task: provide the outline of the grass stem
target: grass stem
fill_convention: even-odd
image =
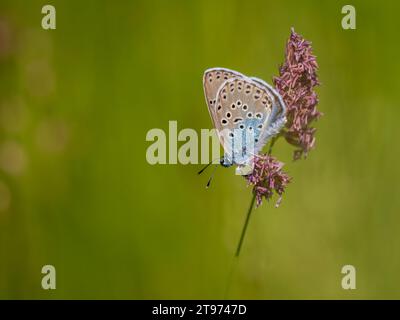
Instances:
[[[242,245],[246,232],[247,228],[254,205],[256,199],[256,195],[254,192],[253,194],[250,206],[248,210],[244,226],[243,227],[241,235],[237,248],[235,256],[237,257],[239,256]]]

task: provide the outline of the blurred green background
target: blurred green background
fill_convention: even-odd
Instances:
[[[397,31],[399,6],[397,2],[350,1],[357,11],[357,30],[343,30],[341,9],[348,1],[104,1],[0,1],[0,298],[59,298],[162,299],[223,298],[232,264],[234,268],[227,297],[249,299],[400,298],[400,198],[398,194],[399,124],[399,72]],[[168,120],[178,120],[178,128],[212,128],[203,95],[202,74],[207,67],[222,66],[271,81],[284,57],[284,50],[291,26],[312,42],[320,67],[319,108],[325,115],[317,124],[317,146],[306,161],[291,162],[292,148],[280,140],[273,151],[293,178],[279,209],[267,202],[254,211],[240,258],[234,262],[233,257],[251,195],[243,178],[234,175],[234,169],[218,170],[212,188],[205,190],[206,176],[196,176],[200,165],[149,165],[146,161],[146,133],[153,128],[168,129]],[[41,288],[41,267],[48,263],[57,269],[57,289],[46,291]],[[341,289],[341,267],[347,264],[355,265],[357,272],[357,290]],[[41,9],[44,4],[53,4],[57,11],[57,30],[43,30]]]

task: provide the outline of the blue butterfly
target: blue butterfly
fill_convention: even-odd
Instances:
[[[203,78],[203,84],[205,96],[212,121],[218,132],[219,139],[224,149],[224,155],[221,159],[220,164],[226,167],[237,165],[236,174],[246,175],[252,172],[252,158],[259,153],[269,140],[281,130],[286,121],[286,107],[279,93],[268,84],[260,79],[246,76],[238,72],[223,68],[212,68],[205,71]]]

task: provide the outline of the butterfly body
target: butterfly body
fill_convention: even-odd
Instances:
[[[254,156],[258,154],[271,137],[279,133],[286,121],[286,107],[280,95],[268,84],[261,79],[248,77],[236,71],[223,68],[213,68],[205,71],[203,79],[204,92],[212,121],[218,132],[219,138],[224,150],[224,156],[221,160],[221,164],[225,167],[237,165],[237,174],[248,174]]]

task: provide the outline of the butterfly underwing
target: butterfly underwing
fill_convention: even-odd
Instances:
[[[225,166],[237,165],[240,175],[245,167],[247,172],[253,157],[258,154],[268,141],[281,130],[286,121],[286,107],[279,93],[261,79],[248,77],[238,72],[223,68],[213,68],[205,71],[203,79],[204,92],[210,115],[214,126],[217,130],[220,141],[224,149],[224,156],[220,163]]]

